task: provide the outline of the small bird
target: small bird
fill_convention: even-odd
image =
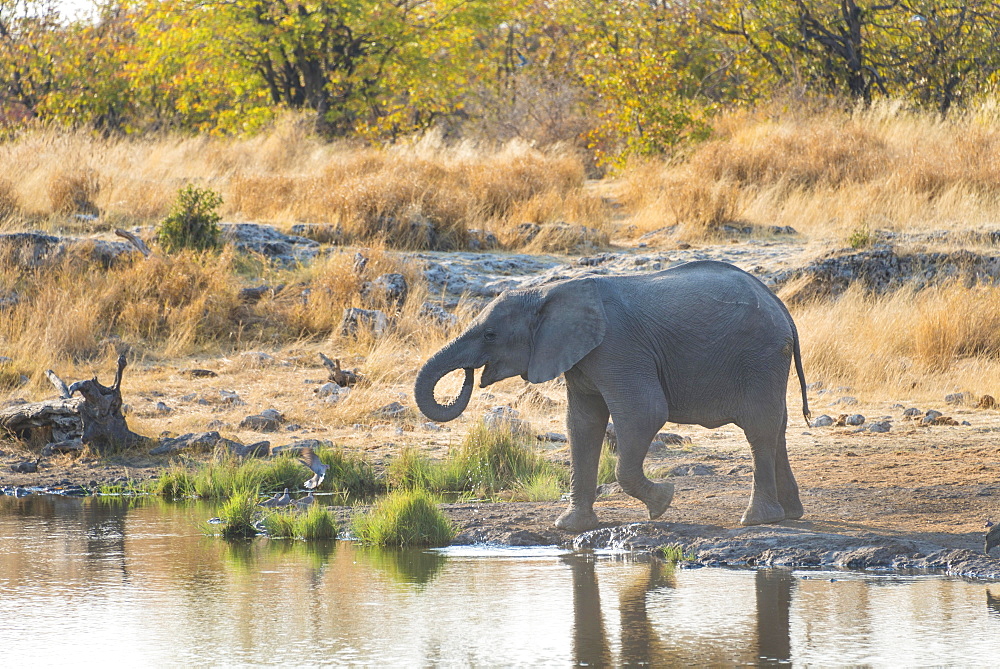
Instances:
[[[292,501],[287,488],[286,487],[283,494],[276,494],[267,500],[259,503],[259,506],[272,508],[283,507],[287,505]]]
[[[312,447],[302,447],[299,460],[308,467],[314,474],[312,477],[303,483],[303,487],[307,489],[312,490],[318,487],[324,479],[329,466],[323,463],[313,450]]]
[[[295,503],[299,508],[303,510],[307,509],[316,501],[314,496],[311,491],[309,494],[295,501]]]
[[[986,534],[984,550],[986,554],[989,554],[990,550],[995,547],[1000,546],[1000,524],[995,524],[989,521],[986,526],[988,529]]]

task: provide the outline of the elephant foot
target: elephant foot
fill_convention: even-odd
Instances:
[[[647,507],[649,514],[649,519],[652,520],[660,517],[670,506],[674,495],[675,487],[673,483],[667,481],[665,482],[652,484],[652,494],[648,496],[643,500]]]
[[[570,532],[579,533],[594,529],[598,526],[599,522],[596,513],[591,509],[571,508],[561,514],[554,523],[555,527]]]
[[[796,499],[796,500],[788,502],[783,501],[781,505],[785,513],[785,519],[794,520],[802,518],[804,511],[803,507],[800,501]]]
[[[740,520],[740,524],[746,526],[773,523],[779,522],[786,519],[786,513],[783,507],[776,502],[770,501],[751,500],[751,502]]]

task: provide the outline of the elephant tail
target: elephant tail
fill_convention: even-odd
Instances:
[[[803,412],[807,427],[811,427],[810,421],[811,415],[808,404],[806,383],[802,363],[798,332],[792,321],[793,337],[793,354],[795,367],[799,382],[801,392]]]

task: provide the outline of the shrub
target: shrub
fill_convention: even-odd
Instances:
[[[425,490],[396,491],[377,501],[370,511],[356,515],[351,524],[355,534],[362,542],[380,546],[437,546],[449,544],[454,535],[454,527],[438,508],[435,500]]]
[[[203,189],[189,185],[180,190],[172,211],[160,225],[157,234],[159,243],[165,251],[172,252],[186,248],[205,250],[217,248],[220,244],[220,230],[218,224],[222,217],[216,210],[222,203],[222,196],[210,189]]]

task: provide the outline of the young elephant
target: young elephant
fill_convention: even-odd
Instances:
[[[556,527],[579,533],[599,525],[593,507],[599,458],[609,416],[614,420],[618,441],[617,478],[624,491],[646,503],[651,519],[659,517],[670,505],[675,487],[669,482],[653,483],[641,469],[651,441],[666,421],[714,428],[732,422],[742,428],[751,446],[754,473],[750,500],[740,523],[750,525],[800,518],[803,511],[785,447],[786,393],[790,362],[794,357],[806,419],[809,415],[797,330],[785,306],[762,282],[734,266],[713,260],[683,264],[654,274],[586,277],[503,293],[482,311],[465,331],[428,360],[417,377],[414,396],[422,412],[434,421],[449,421],[463,413],[471,395],[475,368],[483,367],[480,388],[517,374],[531,383],[543,383],[564,373],[569,403],[567,421],[572,457],[572,485],[570,506],[556,521]],[[462,393],[449,405],[437,403],[433,391],[440,378],[457,369],[466,370]]]

